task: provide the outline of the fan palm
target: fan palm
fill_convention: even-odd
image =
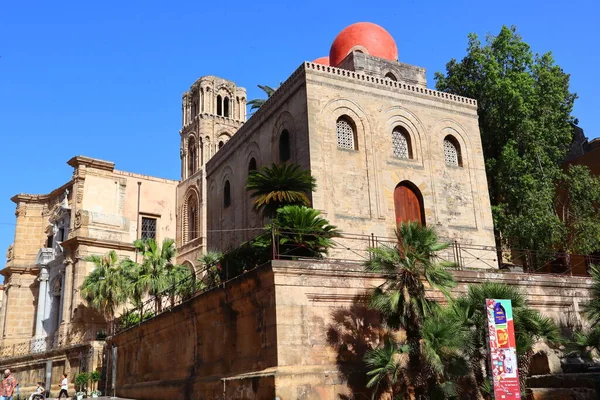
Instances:
[[[424,282],[448,296],[451,288],[455,286],[455,281],[448,269],[453,263],[438,261],[435,253],[446,248],[448,244],[439,242],[435,230],[420,225],[414,222],[407,222],[400,225],[397,230],[398,245],[369,248],[370,258],[365,264],[366,271],[383,274],[385,279],[384,283],[375,288],[370,298],[370,306],[381,313],[387,325],[393,329],[405,329],[407,342],[410,347],[409,368],[412,382],[418,395],[425,393],[427,384],[426,362],[421,343],[423,338],[422,331],[426,318],[433,315],[437,310],[437,304],[432,300],[427,298]]]
[[[365,352],[364,362],[370,370],[366,373],[369,378],[366,387],[375,389],[372,396],[373,399],[383,391],[389,393],[393,398],[397,396],[402,396],[407,394],[407,383],[405,380],[404,370],[407,362],[406,358],[409,351],[409,346],[397,343],[393,338],[389,337],[381,346]]]
[[[588,303],[584,305],[584,314],[591,324],[591,328],[586,330],[579,330],[574,332],[572,341],[568,345],[568,349],[571,354],[577,354],[589,359],[593,350],[600,352],[600,268],[595,265],[591,265],[590,272],[593,282],[591,292],[591,299]]]
[[[146,293],[154,297],[155,305],[155,312],[160,312],[162,309],[162,300],[161,295],[174,283],[170,278],[169,273],[173,268],[172,262],[176,254],[175,244],[173,239],[164,239],[162,246],[158,245],[154,239],[147,239],[145,240],[135,240],[134,246],[138,252],[142,255],[143,259],[139,266],[138,285]]]
[[[254,203],[255,210],[262,212],[266,217],[273,217],[276,213],[277,209],[285,205],[299,205],[310,206],[310,201],[308,196],[316,187],[316,182],[315,178],[311,176],[310,171],[301,169],[297,164],[290,163],[279,165],[273,164],[272,167],[263,167],[261,170],[252,172],[248,177],[246,189],[252,192],[251,196],[255,198]]]
[[[119,261],[116,251],[111,251],[102,256],[95,255],[87,257],[85,261],[91,262],[95,265],[95,269],[85,278],[80,288],[81,295],[89,306],[99,311],[109,323],[113,320],[117,308],[125,303],[127,299],[125,280],[119,266]]]
[[[591,265],[590,270],[590,274],[593,280],[593,283],[591,291],[591,301],[587,303],[584,307],[584,313],[585,315],[591,323],[593,327],[597,326],[600,322],[600,268],[595,265]]]
[[[340,236],[340,233],[335,226],[329,224],[329,222],[321,216],[319,211],[314,209],[303,206],[288,205],[277,210],[277,214],[270,225],[266,227],[269,237],[271,229],[276,229],[280,255],[288,257],[314,257],[321,258],[333,244],[332,238]]]
[[[255,99],[248,101],[246,104],[251,106],[251,111],[257,110],[259,108],[266,102],[266,99]],[[263,91],[264,91],[267,96],[267,99],[272,96],[272,95],[277,89],[278,88],[273,88],[267,85],[256,85]]]
[[[201,265],[203,269],[203,276],[202,280],[205,287],[212,288],[218,286],[221,282],[221,264],[223,257],[223,253],[212,251],[210,251],[203,255],[197,260]]]

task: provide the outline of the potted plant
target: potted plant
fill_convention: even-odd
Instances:
[[[82,400],[82,399],[87,397],[87,385],[90,378],[88,373],[86,372],[80,372],[82,373],[78,373],[75,377],[75,383],[79,390],[76,394],[77,400]]]
[[[98,341],[102,341],[106,340],[107,334],[105,331],[98,331],[96,335],[96,340]]]
[[[101,392],[97,389],[97,384],[101,378],[101,374],[100,371],[94,370],[96,371],[92,371],[89,375],[89,378],[91,382],[92,388],[91,396],[92,398],[96,398],[100,396]]]

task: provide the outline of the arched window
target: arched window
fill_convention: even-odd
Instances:
[[[184,216],[184,242],[188,242],[195,239],[199,237],[199,205],[198,198],[195,192],[191,191],[187,198],[185,203]]]
[[[389,79],[393,81],[397,81],[397,79],[395,75],[390,72],[389,72],[385,74],[385,78]]]
[[[231,190],[229,181],[226,181],[224,186],[223,197],[223,206],[226,208],[230,206],[231,204]]]
[[[196,143],[195,139],[193,137],[189,139],[188,148],[188,176],[192,176],[196,171],[197,167],[197,162]]]
[[[216,99],[217,103],[217,115],[222,116],[222,98],[219,94]]]
[[[337,142],[338,148],[344,149],[357,150],[356,130],[353,122],[348,116],[343,116],[337,119],[336,126]]]
[[[279,141],[279,156],[280,162],[284,162],[288,161],[291,157],[290,140],[290,136],[288,131],[287,130],[283,130],[280,136]]]
[[[446,165],[461,167],[463,166],[462,157],[459,143],[453,136],[449,135],[445,137],[443,144],[445,160]]]
[[[198,220],[197,215],[197,205],[195,204],[189,204],[188,213],[188,236],[189,240],[193,240],[197,238],[197,229],[198,225],[197,220]]]
[[[229,115],[229,98],[225,96],[223,106],[224,113],[224,117],[228,117],[227,118],[231,115]]]
[[[218,145],[218,149],[221,149],[224,145],[224,141],[219,141]]]
[[[413,157],[410,136],[404,127],[397,127],[393,129],[392,136],[392,148],[394,157],[405,159],[412,159]]]
[[[258,170],[257,169],[257,164],[255,158],[251,158],[248,168],[249,172]]]
[[[199,97],[200,101],[200,106],[199,108],[202,113],[204,112],[204,91],[201,87],[199,94],[200,93]]]

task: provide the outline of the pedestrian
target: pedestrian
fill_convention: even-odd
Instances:
[[[0,392],[0,398],[3,400],[12,400],[15,389],[18,383],[15,377],[14,377],[9,369],[4,370],[4,378],[1,385]]]
[[[37,386],[35,392],[31,394],[28,400],[42,400],[46,398],[45,395],[45,389],[42,382],[40,381],[41,382],[37,382]]]
[[[58,399],[60,399],[64,393],[66,399],[68,399],[69,398],[68,393],[68,383],[67,374],[63,374],[62,377],[63,378],[60,385],[60,391],[58,397]]]

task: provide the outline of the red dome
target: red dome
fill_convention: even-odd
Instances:
[[[313,63],[321,64],[324,65],[328,66],[330,65],[329,61],[329,57],[328,56],[324,56],[314,60]]]
[[[337,66],[352,50],[359,50],[370,55],[394,61],[398,61],[398,53],[396,43],[390,34],[384,29],[378,25],[367,22],[360,22],[351,25],[342,30],[337,36],[333,42],[330,51],[329,59],[332,66]]]

